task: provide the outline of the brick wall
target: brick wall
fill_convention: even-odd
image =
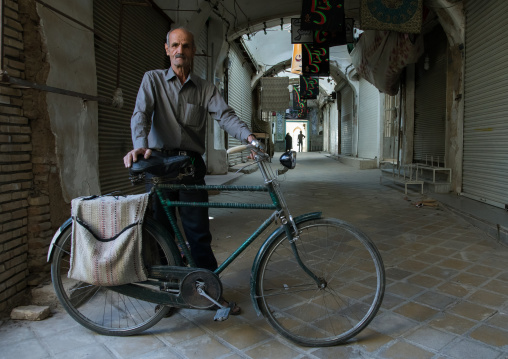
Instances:
[[[0,313],[8,311],[15,306],[30,303],[30,288],[50,279],[50,268],[46,260],[47,250],[52,237],[58,227],[70,214],[69,205],[63,201],[57,165],[54,136],[52,132],[46,104],[46,93],[37,90],[0,83]],[[40,22],[34,0],[4,0],[4,69],[9,76],[23,79],[41,84],[45,83],[50,69],[46,61],[47,55],[39,30]]]
[[[7,309],[15,303],[22,303],[27,301],[28,256],[28,222],[29,196],[33,178],[31,156],[32,149],[31,136],[31,130],[28,118],[24,117],[23,106],[23,94],[21,89],[4,84],[0,84],[0,312]],[[4,69],[10,76],[24,78],[23,29],[20,22],[17,2],[6,0],[4,4]]]

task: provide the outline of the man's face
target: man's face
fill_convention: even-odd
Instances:
[[[167,43],[165,44],[166,52],[170,59],[172,67],[183,68],[190,68],[193,60],[196,49],[193,45],[193,35],[190,33],[181,29],[176,29],[170,33],[169,40],[169,44]]]

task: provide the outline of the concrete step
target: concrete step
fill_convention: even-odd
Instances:
[[[424,179],[424,187],[428,192],[435,193],[449,193],[451,190],[451,183],[447,182],[440,182],[436,181],[435,183],[426,179]]]
[[[329,157],[333,158],[343,163],[356,169],[364,170],[367,169],[373,169],[378,168],[377,159],[357,158],[358,157],[344,156],[338,156],[330,155]]]

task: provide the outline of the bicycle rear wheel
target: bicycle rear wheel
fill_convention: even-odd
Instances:
[[[258,302],[263,313],[278,332],[287,338],[299,344],[307,346],[330,346],[345,342],[356,335],[369,324],[376,314],[381,304],[384,293],[385,275],[382,259],[376,247],[366,235],[348,223],[335,219],[319,219],[302,222],[298,226],[300,236],[294,243],[303,264],[323,282],[318,283],[301,268],[296,259],[291,245],[284,233],[278,236],[270,245],[261,259],[258,275],[257,288]]]
[[[56,294],[60,302],[69,315],[79,323],[89,329],[103,335],[127,336],[139,333],[153,326],[167,314],[171,308],[144,301],[115,292],[108,287],[93,285],[72,279],[67,277],[70,261],[71,227],[68,227],[62,234],[57,242],[51,265],[51,275]],[[180,265],[179,253],[173,243],[167,243],[164,236],[168,234],[150,218],[146,218],[143,227],[143,259],[146,267],[153,265]],[[146,283],[138,283],[139,286],[151,286]],[[152,289],[159,290],[157,286],[151,284]]]

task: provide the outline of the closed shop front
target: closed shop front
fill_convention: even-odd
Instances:
[[[462,194],[471,198],[502,208],[508,208],[508,103],[506,99],[508,91],[508,72],[506,68],[506,61],[508,54],[508,41],[506,41],[508,3],[504,0],[494,0],[481,2],[465,0],[466,17],[465,72],[464,145]]]
[[[340,124],[339,113],[336,102],[333,102],[323,108],[329,118],[330,127],[329,125],[330,141],[330,152],[335,155],[339,154],[339,140],[338,131],[340,130],[339,125]]]
[[[358,128],[358,157],[373,159],[377,157],[379,152],[379,92],[377,88],[364,79],[362,78],[359,85]]]
[[[98,111],[99,119],[99,170],[101,191],[104,195],[118,189],[128,193],[135,191],[139,192],[144,191],[143,186],[132,187],[122,160],[124,155],[132,149],[130,122],[138,90],[144,73],[149,70],[169,68],[169,60],[165,53],[164,46],[165,38],[170,26],[169,22],[151,7],[130,5],[124,5],[117,1],[95,1],[94,2],[94,28],[99,35],[95,39],[95,49],[97,76],[97,90],[99,96],[110,98],[119,87],[122,91],[123,99],[123,108],[117,108],[110,105],[99,103]]]
[[[252,71],[242,55],[238,45],[235,43],[231,43],[231,48],[228,56],[230,61],[228,77],[228,103],[235,111],[239,118],[247,124],[251,129],[252,109],[252,103],[251,80]],[[248,154],[245,150],[244,152],[231,155],[228,158],[230,166],[242,162],[242,156],[245,158]],[[228,136],[228,148],[242,144],[235,137]]]
[[[208,67],[209,65],[207,60],[208,50],[208,23],[206,23],[199,34],[197,34],[195,42],[196,42],[196,55],[194,59],[193,69],[193,73],[197,75],[201,78],[209,80],[208,75],[209,70]]]
[[[446,73],[447,69],[446,62],[447,41],[446,36],[441,26],[436,26],[432,31],[425,36],[425,52],[420,58],[415,68],[415,107],[414,140],[413,162],[426,163],[430,163],[432,159],[434,164],[440,163],[444,165],[445,151],[445,143],[446,129],[445,125],[446,111]]]
[[[341,155],[351,156],[353,153],[352,145],[353,141],[353,126],[352,122],[353,114],[353,92],[350,86],[345,86],[341,91]]]

